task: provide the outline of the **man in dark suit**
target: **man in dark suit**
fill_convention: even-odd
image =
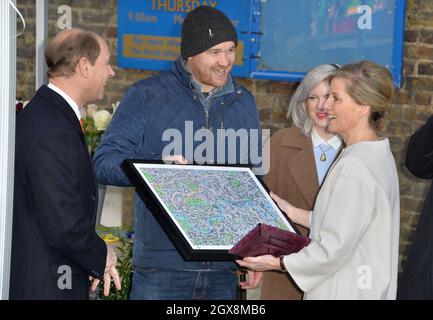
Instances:
[[[17,116],[16,131],[16,148],[13,227],[10,291],[10,299],[88,299],[89,287],[89,277],[94,279],[91,289],[95,289],[101,278],[105,280],[104,293],[108,294],[111,277],[115,281],[116,287],[120,288],[119,276],[115,267],[116,257],[113,251],[95,232],[97,197],[96,181],[80,124],[79,108],[86,103],[101,99],[108,78],[115,75],[109,63],[110,54],[106,42],[95,33],[81,29],[69,29],[56,35],[45,52],[48,69],[49,84],[40,88],[30,102]]]
[[[426,196],[416,229],[412,235],[411,244],[407,250],[407,258],[403,265],[403,270],[399,277],[397,300],[433,300],[433,183],[431,183],[429,190]],[[410,137],[407,148],[406,155],[406,167],[414,176],[423,179],[433,179],[433,116]]]

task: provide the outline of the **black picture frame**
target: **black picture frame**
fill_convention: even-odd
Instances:
[[[143,177],[136,166],[141,164],[150,165],[155,165],[159,167],[162,165],[169,165],[162,161],[150,160],[143,160],[129,159],[124,161],[123,165],[123,169],[125,173],[135,187],[136,191],[174,245],[186,261],[228,261],[236,259],[237,257],[228,253],[229,248],[223,249],[196,249],[191,246],[187,239],[174,221],[171,215],[160,201],[150,185]],[[252,173],[251,167],[244,165],[211,165],[207,164],[203,165],[199,164],[183,165],[170,164],[171,168],[176,165],[181,169],[193,167],[207,169],[206,167],[211,167],[215,168],[227,167],[231,170],[246,170]],[[276,205],[270,197],[272,202],[272,206],[278,210],[280,217],[291,230],[299,234],[299,232],[295,225]],[[261,178],[252,174],[253,179],[269,194],[269,189]],[[251,230],[245,230],[245,235],[250,231]]]

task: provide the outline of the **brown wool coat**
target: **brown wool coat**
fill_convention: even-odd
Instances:
[[[293,205],[303,209],[310,210],[313,208],[315,199],[319,189],[317,172],[315,165],[313,148],[311,138],[304,136],[297,127],[291,127],[280,130],[273,134],[267,147],[270,148],[270,164],[269,173],[265,176],[265,181],[270,190]],[[265,300],[273,299],[276,300],[298,300],[302,299],[302,293],[286,273],[276,272],[264,272],[262,285],[261,298]],[[304,235],[308,235],[308,229],[298,226],[299,231]]]

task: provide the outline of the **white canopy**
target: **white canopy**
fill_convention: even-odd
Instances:
[[[16,14],[15,10],[16,6],[16,0],[11,0],[7,1],[0,1],[0,42],[0,83],[0,299],[8,299],[9,293],[10,259],[12,227],[13,197],[14,158],[15,140],[15,114],[16,86]],[[47,0],[36,0],[36,59],[35,63],[36,69],[36,91],[46,80],[46,68],[44,58],[44,52],[47,40]]]

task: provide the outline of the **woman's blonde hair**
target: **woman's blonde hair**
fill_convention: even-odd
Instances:
[[[287,118],[292,118],[293,124],[300,129],[303,134],[307,136],[310,136],[314,124],[308,112],[305,102],[307,101],[311,91],[320,83],[327,80],[339,66],[334,64],[323,64],[314,68],[307,73],[295,92],[292,98],[288,109]]]
[[[381,121],[385,113],[389,108],[391,104],[394,92],[394,88],[391,74],[387,68],[370,61],[361,61],[355,63],[347,64],[338,69],[331,75],[329,80],[332,81],[332,79],[338,78],[347,80],[346,87],[347,92],[355,102],[361,105],[366,105],[370,106],[371,110],[369,121],[371,126],[376,129],[380,127]]]

